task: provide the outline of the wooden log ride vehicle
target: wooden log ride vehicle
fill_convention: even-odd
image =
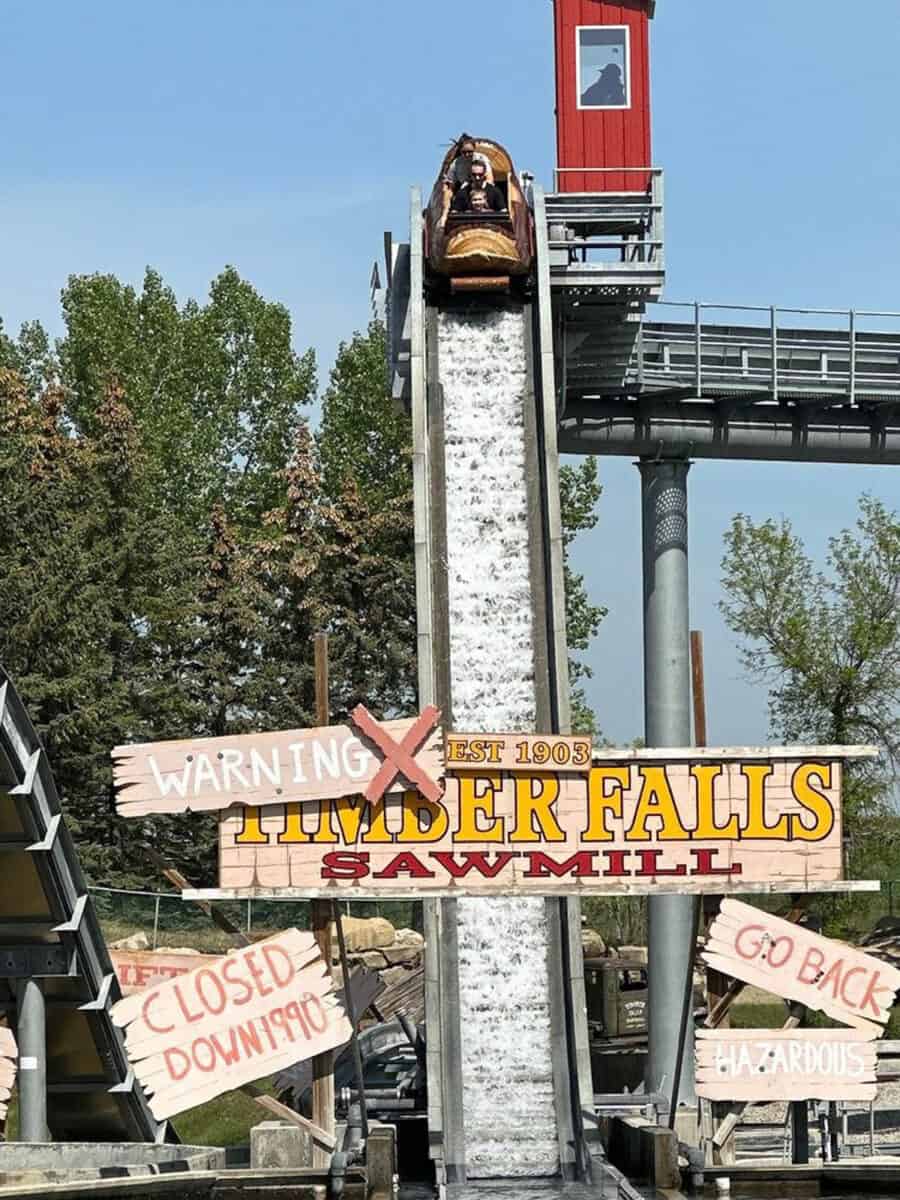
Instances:
[[[533,217],[509,154],[500,144],[488,139],[474,138],[475,147],[491,164],[495,185],[502,194],[506,211],[454,212],[451,207],[454,197],[454,187],[448,180],[450,169],[461,150],[462,137],[452,145],[442,163],[425,215],[425,236],[426,283],[429,288],[454,292],[509,291],[514,280],[522,290],[528,290],[534,263],[534,238]]]

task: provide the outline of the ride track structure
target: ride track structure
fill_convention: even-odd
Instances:
[[[555,1174],[564,1180],[590,1179],[593,1170],[605,1171],[594,1114],[578,902],[566,899],[488,901],[462,900],[425,901],[428,1106],[429,1135],[439,1184],[470,1184],[475,1177]],[[411,195],[409,248],[387,245],[389,274],[397,274],[392,290],[393,338],[398,353],[406,352],[413,434],[419,693],[420,705],[437,703],[451,729],[455,718],[468,725],[473,714],[488,729],[491,717],[473,701],[461,701],[463,679],[453,676],[453,651],[464,657],[467,650],[451,637],[451,590],[454,586],[448,534],[447,479],[453,455],[462,453],[457,435],[447,436],[447,338],[442,349],[440,323],[447,315],[484,312],[479,304],[425,300],[422,195],[416,187]],[[538,731],[569,732],[569,704],[549,278],[542,194],[536,188],[532,197],[537,235],[537,289],[531,302],[500,301],[500,308],[521,321],[524,361],[515,365],[521,372],[522,473],[526,492],[530,642],[527,669],[533,694],[523,699]],[[493,1015],[479,1010],[480,995],[467,975],[476,969],[467,947],[479,918],[478,903],[511,907],[477,931],[490,957],[491,993],[515,995],[516,957],[500,944],[511,928],[534,940],[540,952],[531,967],[538,980],[525,1004],[507,1005]],[[530,1046],[534,1025],[549,1026],[549,1060],[537,1065],[552,1076],[541,1080],[506,1075],[485,1063],[481,1071],[462,1042],[479,1024],[513,1059],[515,1042]],[[549,1146],[548,1123],[556,1146]]]
[[[18,1040],[20,1135],[26,1141],[64,1140],[160,1142],[178,1140],[167,1121],[157,1122],[129,1063],[121,1033],[113,1024],[109,1010],[120,997],[120,989],[62,811],[46,753],[8,674],[0,667],[0,859],[3,881],[0,890],[0,1011],[15,1028]]]

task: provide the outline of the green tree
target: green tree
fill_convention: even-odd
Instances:
[[[593,671],[589,665],[573,653],[587,651],[607,612],[606,608],[591,603],[583,576],[571,568],[569,551],[578,534],[594,528],[597,522],[597,505],[602,492],[595,458],[587,457],[577,466],[564,465],[560,471],[560,492],[565,558],[564,572],[565,578],[567,641],[569,650],[569,669],[573,731],[598,737],[599,733],[595,714],[588,704],[581,681],[592,677]]]
[[[824,569],[817,568],[788,520],[756,522],[737,514],[725,536],[722,612],[730,628],[742,639],[742,662],[749,675],[769,687],[771,736],[786,743],[829,744],[875,744],[882,752],[881,759],[848,762],[844,794],[849,874],[857,878],[900,874],[900,824],[891,798],[900,748],[900,517],[874,498],[862,496],[856,526],[830,538]]]

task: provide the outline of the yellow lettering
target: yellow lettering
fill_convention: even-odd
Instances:
[[[623,811],[622,791],[630,784],[630,767],[603,766],[592,768],[589,773],[588,788],[588,827],[581,840],[588,842],[612,841],[616,837],[607,824],[607,813],[621,820]],[[606,790],[607,782],[613,785],[610,792]]]
[[[447,740],[447,751],[446,758],[448,763],[455,762],[462,762],[466,761],[466,744],[465,740],[449,737]]]
[[[641,766],[637,768],[644,781],[633,821],[626,835],[626,840],[651,840],[651,835],[647,827],[647,820],[652,817],[660,818],[661,826],[658,836],[659,840],[689,840],[690,836],[681,821],[664,766]]]
[[[766,825],[765,800],[765,780],[774,773],[771,764],[748,764],[741,766],[740,772],[747,780],[748,789],[747,820],[742,833],[743,839],[787,839],[789,835],[789,824],[787,815],[783,813],[773,826]]]
[[[448,813],[442,804],[433,803],[415,791],[404,791],[402,803],[402,825],[398,838],[398,842],[428,843],[437,842],[445,836],[449,825]],[[430,819],[427,830],[422,828],[421,813],[426,813]]]
[[[551,774],[542,772],[529,776],[519,776],[515,777],[516,823],[510,837],[510,842],[564,842],[566,838],[552,810],[552,806],[559,795],[559,780]],[[535,784],[539,787],[536,793]]]
[[[797,768],[792,779],[792,792],[794,797],[804,808],[815,816],[816,820],[812,827],[804,825],[799,814],[793,815],[791,821],[791,834],[794,839],[807,841],[817,841],[825,839],[831,832],[834,826],[835,818],[833,807],[827,797],[813,787],[810,781],[814,778],[825,788],[832,787],[832,770],[830,764],[804,763]]]
[[[333,844],[340,841],[347,845],[355,844],[359,841],[366,843],[389,843],[394,840],[386,826],[384,803],[381,799],[372,806],[360,795],[320,801],[318,807],[318,828],[310,840],[317,844]],[[361,834],[364,817],[368,826],[365,832]]]
[[[291,802],[285,806],[285,826],[283,832],[278,835],[278,844],[307,842],[311,837],[304,831],[301,821],[302,805],[298,802]]]
[[[475,772],[461,772],[457,775],[459,791],[459,827],[454,837],[454,842],[504,842],[504,823],[502,818],[494,817],[495,796],[503,784],[500,775],[481,776]],[[479,824],[479,817],[485,818],[489,823],[483,829]]]
[[[256,807],[245,807],[243,811],[243,822],[241,831],[235,838],[236,844],[267,844],[269,840],[269,835],[261,830],[261,810]]]
[[[722,766],[717,764],[696,764],[691,767],[690,773],[696,782],[697,792],[697,827],[693,835],[698,839],[718,839],[737,840],[740,836],[740,829],[737,814],[733,814],[722,827],[716,824],[714,783],[724,772]]]

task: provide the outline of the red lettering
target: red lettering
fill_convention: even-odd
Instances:
[[[207,1038],[198,1038],[192,1044],[191,1049],[191,1053],[194,1063],[201,1072],[208,1073],[214,1070],[216,1066],[216,1053],[214,1048]],[[205,1050],[205,1062],[201,1060],[200,1051]]]
[[[282,1031],[282,1033],[287,1032],[285,1012],[283,1007],[278,1007],[270,1011],[269,1016],[272,1025]],[[289,1033],[290,1041],[294,1040],[293,1034]]]
[[[254,1020],[250,1020],[246,1024],[237,1026],[237,1032],[240,1038],[243,1052],[249,1059],[253,1053],[262,1054],[263,1050],[261,1040],[259,1034],[256,1029]]]
[[[265,976],[263,971],[254,961],[255,951],[250,951],[243,957],[256,984],[256,988],[260,996],[264,997],[272,993],[273,989],[264,983]]]
[[[149,994],[146,998],[143,1003],[141,1012],[142,1018],[150,1030],[155,1033],[168,1033],[175,1029],[175,1025],[163,1026],[154,1025],[149,1016],[149,1010],[152,1002],[160,996],[158,990]]]
[[[519,852],[505,851],[497,853],[493,863],[489,863],[486,852],[465,852],[461,854],[463,862],[458,864],[456,853],[436,851],[430,853],[430,858],[446,869],[452,878],[464,878],[472,869],[486,878],[493,878],[514,859],[521,856]]]
[[[601,871],[594,869],[593,862],[596,852],[588,851],[579,852],[562,862],[558,862],[544,852],[535,851],[525,854],[529,861],[529,868],[524,874],[524,878],[545,878],[550,876],[561,877],[571,874],[575,877],[598,877]]]
[[[243,979],[234,977],[234,971],[241,971],[241,961],[236,958],[227,958],[221,966],[221,973],[226,982],[237,985],[244,993],[240,998],[232,993],[231,999],[234,1006],[242,1006],[252,998],[253,990],[249,984]]]
[[[335,851],[325,854],[323,858],[323,867],[321,871],[321,879],[355,879],[367,877],[370,869],[368,865],[370,855],[366,852]]]
[[[772,941],[767,954],[763,954],[764,961],[768,961],[768,965],[774,969],[778,969],[785,965],[791,957],[793,953],[795,944],[792,938],[786,936],[781,938],[776,938]],[[776,952],[778,947],[781,942],[785,944],[787,948],[785,953],[776,962]]]
[[[185,1077],[190,1069],[191,1061],[190,1056],[180,1049],[174,1048],[167,1048],[164,1052],[164,1062],[170,1078],[174,1081],[180,1081]],[[175,1070],[177,1061],[174,1056],[179,1056],[183,1063],[183,1069],[179,1071]]]
[[[229,1030],[230,1043],[227,1049],[221,1042],[218,1034],[210,1034],[210,1041],[218,1054],[222,1059],[226,1066],[233,1065],[238,1059],[239,1053],[236,1030],[233,1028]]]
[[[763,943],[761,935],[765,933],[764,925],[748,925],[739,930],[735,939],[735,951],[742,958],[749,961],[757,957],[762,949]]]
[[[878,981],[881,977],[881,972],[876,970],[868,984],[859,1007],[861,1012],[865,1012],[866,1008],[871,1008],[872,1012],[881,1020],[883,1019],[882,1009],[890,1006],[891,1001],[884,1005],[879,1004],[875,999],[876,992],[886,992],[888,997],[894,997],[894,990],[887,985],[878,986]]]
[[[305,1021],[314,1031],[321,1033],[326,1030],[328,1023],[327,1014],[319,998],[312,994],[307,993],[301,999],[301,1005]],[[309,1010],[312,1006],[318,1019],[314,1019]]]
[[[797,981],[815,985],[821,977],[824,960],[824,953],[817,946],[809,946],[797,974]]]
[[[262,953],[268,965],[272,977],[277,987],[283,988],[294,978],[295,972],[293,963],[288,953],[280,946],[264,946],[262,948]],[[279,974],[277,967],[277,959],[279,955],[281,959],[282,974]]]
[[[834,1000],[838,998],[839,991],[844,962],[844,958],[840,958],[833,962],[824,976],[818,984],[819,991],[824,991],[826,988],[830,987]]]
[[[691,848],[690,852],[696,859],[695,865],[690,872],[691,876],[737,876],[742,874],[742,865],[738,863],[733,863],[726,867],[714,867],[713,860],[720,852],[720,848]]]
[[[207,967],[199,971],[196,977],[196,989],[199,997],[212,1015],[219,1015],[226,1008],[227,998],[224,986],[216,974]],[[212,981],[214,995],[212,999],[205,993],[204,984],[208,981]]]
[[[654,876],[665,877],[671,876],[680,877],[687,875],[687,865],[683,863],[674,868],[662,868],[658,865],[664,851],[660,849],[644,849],[636,851],[641,861],[641,868],[634,873],[638,877]]]
[[[852,1000],[848,995],[848,983],[853,976],[862,974],[864,976],[868,974],[868,968],[860,966],[847,970],[841,983],[840,994],[841,999],[848,1007],[853,1008],[858,1007],[857,1003]]]
[[[178,1001],[179,1006],[186,1022],[193,1023],[202,1019],[203,1015],[202,1011],[191,1013],[188,1008],[182,993],[181,984],[175,984],[174,989],[174,993]]]
[[[412,851],[406,851],[398,854],[390,861],[384,869],[373,874],[374,879],[395,879],[401,874],[407,874],[414,878],[435,878],[435,873],[427,868]]]
[[[618,849],[601,851],[604,857],[608,859],[608,864],[603,873],[605,875],[609,877],[620,877],[631,876],[632,872],[625,866],[629,851]]]
[[[301,1012],[300,1006],[296,1001],[292,1001],[285,1006],[285,1012],[288,1018],[300,1024],[303,1036],[308,1039],[310,1035],[308,1027]]]
[[[142,985],[147,983],[159,973],[151,967],[147,965],[138,965],[134,966],[135,982],[138,985]]]

